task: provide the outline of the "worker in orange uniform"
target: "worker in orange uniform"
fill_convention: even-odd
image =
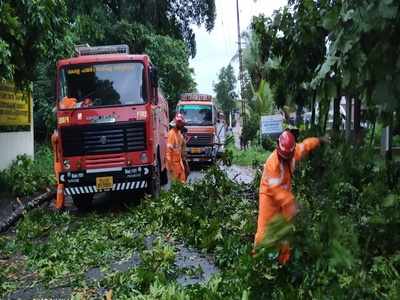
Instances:
[[[185,184],[187,178],[185,170],[184,151],[185,143],[184,138],[181,131],[184,126],[185,122],[182,114],[178,113],[174,119],[174,125],[172,129],[168,133],[167,147],[166,156],[166,166],[173,180],[177,180]]]
[[[59,144],[60,140],[59,139],[58,132],[55,130],[51,138],[52,145],[54,158],[54,170],[57,182],[57,186],[56,201],[55,206],[57,210],[60,210],[64,208],[64,184],[59,181],[59,175],[62,170],[62,165],[59,156],[59,150],[60,145]]]
[[[296,162],[300,160],[323,143],[329,142],[328,138],[324,137],[318,138],[307,138],[301,143],[296,144],[296,140],[294,135],[289,130],[285,130],[279,137],[276,148],[265,162],[264,169],[260,184],[259,199],[259,211],[257,229],[255,237],[255,249],[260,245],[264,238],[265,233],[268,234],[267,229],[268,225],[274,217],[281,213],[288,222],[297,214],[297,206],[291,188],[291,181],[295,168]],[[290,247],[288,242],[283,242],[280,246],[279,260],[281,264],[286,264],[290,258]]]

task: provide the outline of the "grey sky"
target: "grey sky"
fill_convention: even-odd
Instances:
[[[214,29],[210,34],[203,27],[194,29],[196,35],[197,55],[190,63],[195,72],[195,79],[197,83],[197,88],[200,93],[214,94],[213,88],[213,84],[217,79],[217,74],[221,68],[228,64],[237,51],[237,33],[236,10],[236,0],[215,0],[217,12],[217,16]],[[249,26],[252,16],[260,14],[271,15],[273,11],[281,7],[287,3],[287,0],[239,0],[240,17],[241,31],[243,31]],[[234,67],[237,74],[238,68],[238,62],[234,62]]]

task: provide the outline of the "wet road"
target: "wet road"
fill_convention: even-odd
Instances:
[[[230,166],[220,166],[223,171],[227,174],[230,179],[240,183],[250,184],[254,178],[255,170],[250,167],[245,166],[241,166],[234,165]],[[206,169],[200,167],[196,167],[194,168],[193,168],[189,177],[189,182],[192,183],[197,181],[204,177],[204,172],[205,174]]]
[[[249,184],[254,180],[255,170],[250,167],[246,166],[237,166],[239,165],[225,166],[221,165],[220,168],[227,174],[230,179],[239,183]],[[200,165],[190,165],[191,171],[188,180],[189,183],[194,183],[202,179],[207,171],[208,166]],[[162,188],[166,191],[170,189],[170,183],[169,183]]]
[[[182,286],[206,283],[214,274],[219,272],[218,268],[214,265],[212,258],[205,255],[179,241],[175,242],[164,241],[174,247],[176,252],[176,258],[174,264],[178,270],[193,270],[188,274],[183,272],[176,278],[176,282]],[[73,293],[73,289],[67,286],[58,286],[49,288],[41,285],[18,290],[8,295],[6,299],[59,298],[69,299]],[[122,193],[116,193],[112,194],[101,194],[96,196],[94,200],[93,211],[98,213],[120,212],[125,210],[125,206],[130,202],[139,200],[143,195],[138,195],[134,197],[138,199],[132,199],[132,194]],[[239,183],[251,183],[255,173],[253,169],[249,167],[235,166],[220,166],[231,179]],[[110,264],[109,269],[113,272],[126,272],[141,265],[140,252],[133,251],[131,258],[121,261],[116,261]],[[86,271],[85,280],[88,283],[98,282],[105,278],[106,274],[98,267],[95,267]],[[205,166],[192,166],[192,171],[189,178],[189,182],[193,183],[203,178],[207,170]],[[73,204],[69,196],[66,200],[66,206],[68,211],[73,214],[80,214]],[[160,237],[148,236],[145,240],[145,249],[151,249],[155,239]],[[106,290],[100,288],[95,292],[99,298],[102,298]],[[168,185],[164,189],[168,190]]]

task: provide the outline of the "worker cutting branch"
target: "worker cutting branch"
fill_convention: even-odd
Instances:
[[[300,160],[316,148],[322,143],[326,143],[330,141],[327,137],[315,138],[307,138],[301,143],[296,144],[296,140],[294,135],[289,130],[285,130],[279,137],[276,148],[265,162],[263,173],[260,184],[259,199],[259,211],[257,229],[255,237],[255,249],[261,244],[267,231],[268,226],[275,217],[280,214],[288,221],[292,220],[298,210],[292,190],[291,183],[296,164]],[[286,264],[290,258],[290,246],[288,242],[284,242],[280,246],[279,260],[282,264]]]

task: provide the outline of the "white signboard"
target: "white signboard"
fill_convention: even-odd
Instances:
[[[282,115],[278,114],[276,115],[262,116],[261,119],[261,133],[262,135],[267,134],[267,135],[281,133],[283,130],[283,119]]]

